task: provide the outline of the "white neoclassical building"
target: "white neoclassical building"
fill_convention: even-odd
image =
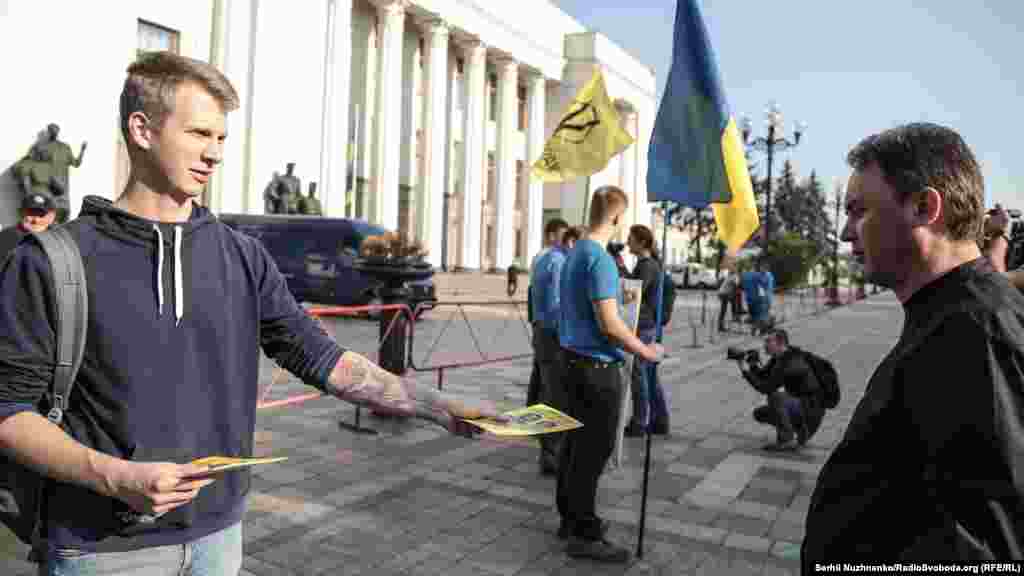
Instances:
[[[8,171],[49,122],[60,125],[62,138],[76,151],[83,140],[90,142],[82,166],[71,171],[71,206],[74,214],[86,193],[115,198],[126,177],[126,156],[118,127],[117,104],[125,69],[140,50],[166,49],[214,63],[226,73],[241,94],[242,107],[228,116],[229,133],[224,162],[203,200],[216,212],[262,213],[265,185],[291,161],[305,188],[314,181],[328,216],[359,218],[416,235],[429,249],[432,263],[474,270],[503,269],[514,263],[525,264],[540,247],[543,222],[557,215],[581,224],[586,181],[546,185],[530,177],[529,169],[567,104],[598,67],[604,74],[609,94],[619,104],[624,124],[637,142],[590,179],[589,187],[617,183],[633,197],[626,224],[651,222],[651,211],[646,201],[646,153],[656,111],[654,73],[600,33],[589,31],[550,0],[118,0],[98,4],[68,0],[9,0],[0,4],[0,53],[6,54],[4,70],[8,88],[0,96],[0,171],[0,224],[9,225],[16,217],[16,186]]]

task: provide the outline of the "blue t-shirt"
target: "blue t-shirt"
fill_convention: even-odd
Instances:
[[[620,283],[618,269],[614,260],[600,244],[588,239],[580,239],[569,253],[561,272],[560,287],[560,320],[558,328],[560,345],[579,354],[609,362],[625,360],[623,351],[607,339],[601,332],[594,309],[594,302],[609,299],[618,299]]]
[[[557,333],[559,320],[560,294],[560,276],[562,268],[566,260],[566,252],[560,246],[546,251],[535,261],[531,273],[530,288],[532,295],[532,317],[535,322],[539,322],[544,329]]]

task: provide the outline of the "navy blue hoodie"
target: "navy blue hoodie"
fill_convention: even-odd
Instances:
[[[194,206],[189,221],[180,225],[152,222],[122,211],[104,198],[86,197],[80,217],[68,225],[78,243],[86,266],[90,316],[84,358],[62,427],[80,443],[110,455],[137,461],[165,461],[183,463],[210,455],[248,456],[252,455],[260,350],[307,383],[324,390],[330,371],[343,352],[295,302],[273,260],[258,241],[228,228],[203,207]],[[118,514],[128,510],[124,504],[75,485],[54,483],[49,499],[48,532],[52,547],[69,547],[89,551],[127,550],[185,543],[241,521],[249,480],[248,471],[230,472],[202,490],[194,502],[173,511],[149,525],[122,524]],[[0,276],[0,418],[37,407],[44,398],[52,375],[55,337],[51,270],[43,251],[32,242],[22,242],[3,266]]]

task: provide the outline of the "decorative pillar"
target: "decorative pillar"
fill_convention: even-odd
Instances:
[[[472,40],[462,46],[464,54],[464,75],[466,94],[463,115],[463,150],[464,154],[463,181],[462,255],[461,267],[465,269],[479,270],[481,260],[481,243],[482,195],[484,183],[484,153],[486,144],[485,119],[486,47],[478,41]]]
[[[374,178],[377,187],[373,222],[389,230],[398,230],[399,190],[401,155],[401,139],[403,72],[403,45],[406,1],[400,0],[378,6],[380,24],[378,47],[379,63],[377,79],[377,93]]]
[[[214,32],[210,48],[210,62],[230,79],[240,98],[240,107],[227,116],[228,137],[223,150],[223,160],[207,190],[209,206],[214,212],[249,213],[262,213],[264,207],[262,196],[264,184],[253,181],[252,155],[255,65],[258,25],[259,1],[245,2],[233,2],[218,0],[213,5]]]
[[[498,61],[499,74],[498,79],[498,107],[496,144],[497,190],[496,267],[504,271],[512,264],[515,254],[515,232],[514,217],[516,190],[516,173],[515,135],[517,131],[517,109],[518,63],[510,58]]]
[[[347,189],[347,178],[349,150],[349,109],[351,62],[352,54],[351,45],[352,29],[351,24],[352,0],[330,0],[328,4],[328,24],[326,42],[320,170],[320,182],[318,188],[318,197],[321,201],[324,215],[331,217],[344,217]]]
[[[417,227],[421,232],[421,238],[428,250],[428,260],[435,267],[441,266],[443,225],[443,216],[447,154],[447,145],[449,50],[449,29],[445,21],[436,20],[426,23],[425,32],[427,48],[423,110],[423,135],[424,155],[423,160],[424,172],[421,177],[422,203],[418,208],[419,223]]]
[[[528,96],[527,159],[526,167],[528,187],[527,252],[525,256],[528,262],[541,250],[543,237],[543,216],[544,184],[529,173],[531,167],[542,155],[545,137],[546,80],[542,74],[536,72],[528,79]]]

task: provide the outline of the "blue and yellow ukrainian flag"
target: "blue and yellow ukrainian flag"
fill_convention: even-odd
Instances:
[[[758,214],[741,138],[725,98],[714,53],[696,0],[678,0],[674,36],[673,60],[651,138],[648,157],[647,189],[649,201],[670,201],[698,209],[712,205],[718,227],[718,236],[728,247],[730,252],[736,252],[759,227]]]

